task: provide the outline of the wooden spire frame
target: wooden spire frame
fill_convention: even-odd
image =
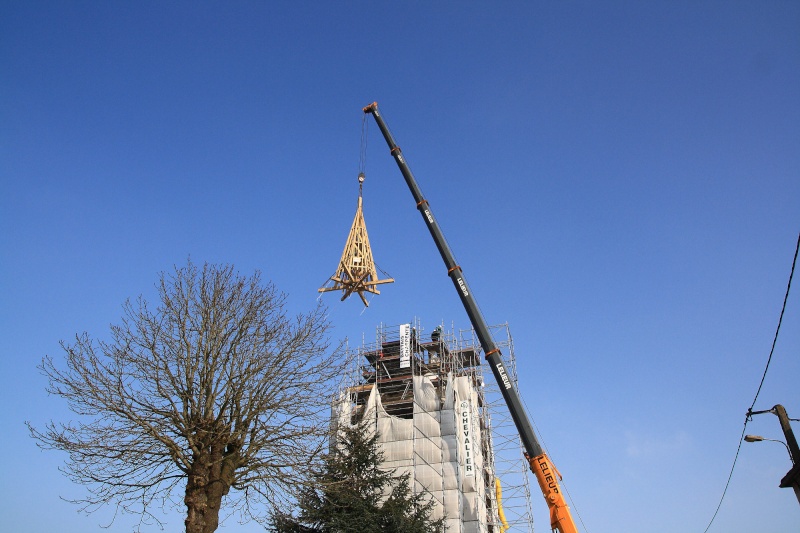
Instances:
[[[395,282],[393,278],[379,279],[373,257],[363,214],[362,189],[364,178],[363,172],[359,177],[359,193],[357,210],[336,272],[326,283],[333,282],[333,286],[324,286],[318,289],[319,293],[341,290],[343,294],[340,301],[343,301],[354,293],[358,294],[365,306],[369,305],[364,293],[380,294],[377,285]]]

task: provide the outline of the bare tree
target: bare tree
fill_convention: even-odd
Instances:
[[[39,367],[49,380],[48,392],[66,400],[79,421],[63,423],[51,422],[41,430],[28,423],[31,434],[42,448],[66,451],[70,455],[63,470],[72,481],[87,486],[87,497],[76,500],[87,513],[109,503],[124,511],[141,514],[143,520],[156,519],[150,509],[179,504],[181,494],[187,511],[186,533],[212,533],[218,526],[221,507],[243,513],[244,518],[261,520],[290,493],[294,493],[323,446],[329,421],[329,402],[339,349],[329,349],[329,324],[321,307],[292,318],[286,313],[286,297],[270,283],[262,284],[259,272],[250,277],[240,276],[231,265],[198,267],[189,261],[187,266],[162,274],[157,285],[159,301],[155,309],[142,297],[125,303],[121,323],[111,326],[110,341],[94,340],[87,334],[78,335],[73,343],[61,343],[67,357],[63,369],[48,355]]]

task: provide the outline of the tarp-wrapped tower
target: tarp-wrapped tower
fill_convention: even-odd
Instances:
[[[445,517],[449,533],[504,533],[533,531],[528,483],[519,438],[493,380],[483,381],[480,344],[474,342],[472,330],[445,333],[440,325],[427,335],[416,322],[397,326],[378,326],[375,342],[365,342],[350,355],[348,379],[334,403],[334,419],[340,423],[353,423],[365,417],[374,422],[385,459],[384,467],[411,476],[415,493],[426,493],[435,503],[433,518]],[[495,337],[502,337],[509,368],[514,371],[513,348],[507,325],[494,328]],[[502,486],[502,499],[498,498],[498,484]]]

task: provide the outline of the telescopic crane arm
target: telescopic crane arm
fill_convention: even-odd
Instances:
[[[492,337],[463,274],[461,267],[457,264],[440,228],[430,209],[428,202],[423,196],[411,171],[380,113],[376,101],[363,109],[364,112],[372,115],[383,135],[413,197],[419,211],[439,251],[447,269],[447,273],[454,285],[474,329],[521,438],[531,470],[536,477],[550,510],[551,529],[560,533],[578,533],[558,482],[559,474],[539,443],[520,399],[518,392],[512,383],[503,364],[501,354]]]

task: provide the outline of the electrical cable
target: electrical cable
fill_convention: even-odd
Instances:
[[[720,509],[730,484],[738,457],[740,452],[743,440],[745,435],[748,420],[746,417],[742,432],[739,441],[737,449],[730,472],[720,500],[710,521],[703,533],[707,533],[714,521]]]
[[[765,380],[776,345],[784,314],[786,307],[800,247],[800,234],[798,234],[798,238],[783,304],[769,356],[758,388],[752,403],[746,414],[744,424],[737,449],[729,475],[721,497],[716,509],[709,523],[703,533],[707,533],[714,521],[720,509],[729,487],[745,435],[747,424],[751,418],[753,408],[759,395]]]
[[[758,388],[753,401],[748,411],[749,414],[752,410],[760,393],[762,387],[774,352],[782,322],[788,299],[799,250],[800,250],[800,234],[798,234],[798,239],[795,252],[784,300],[777,327],[768,360]]]

